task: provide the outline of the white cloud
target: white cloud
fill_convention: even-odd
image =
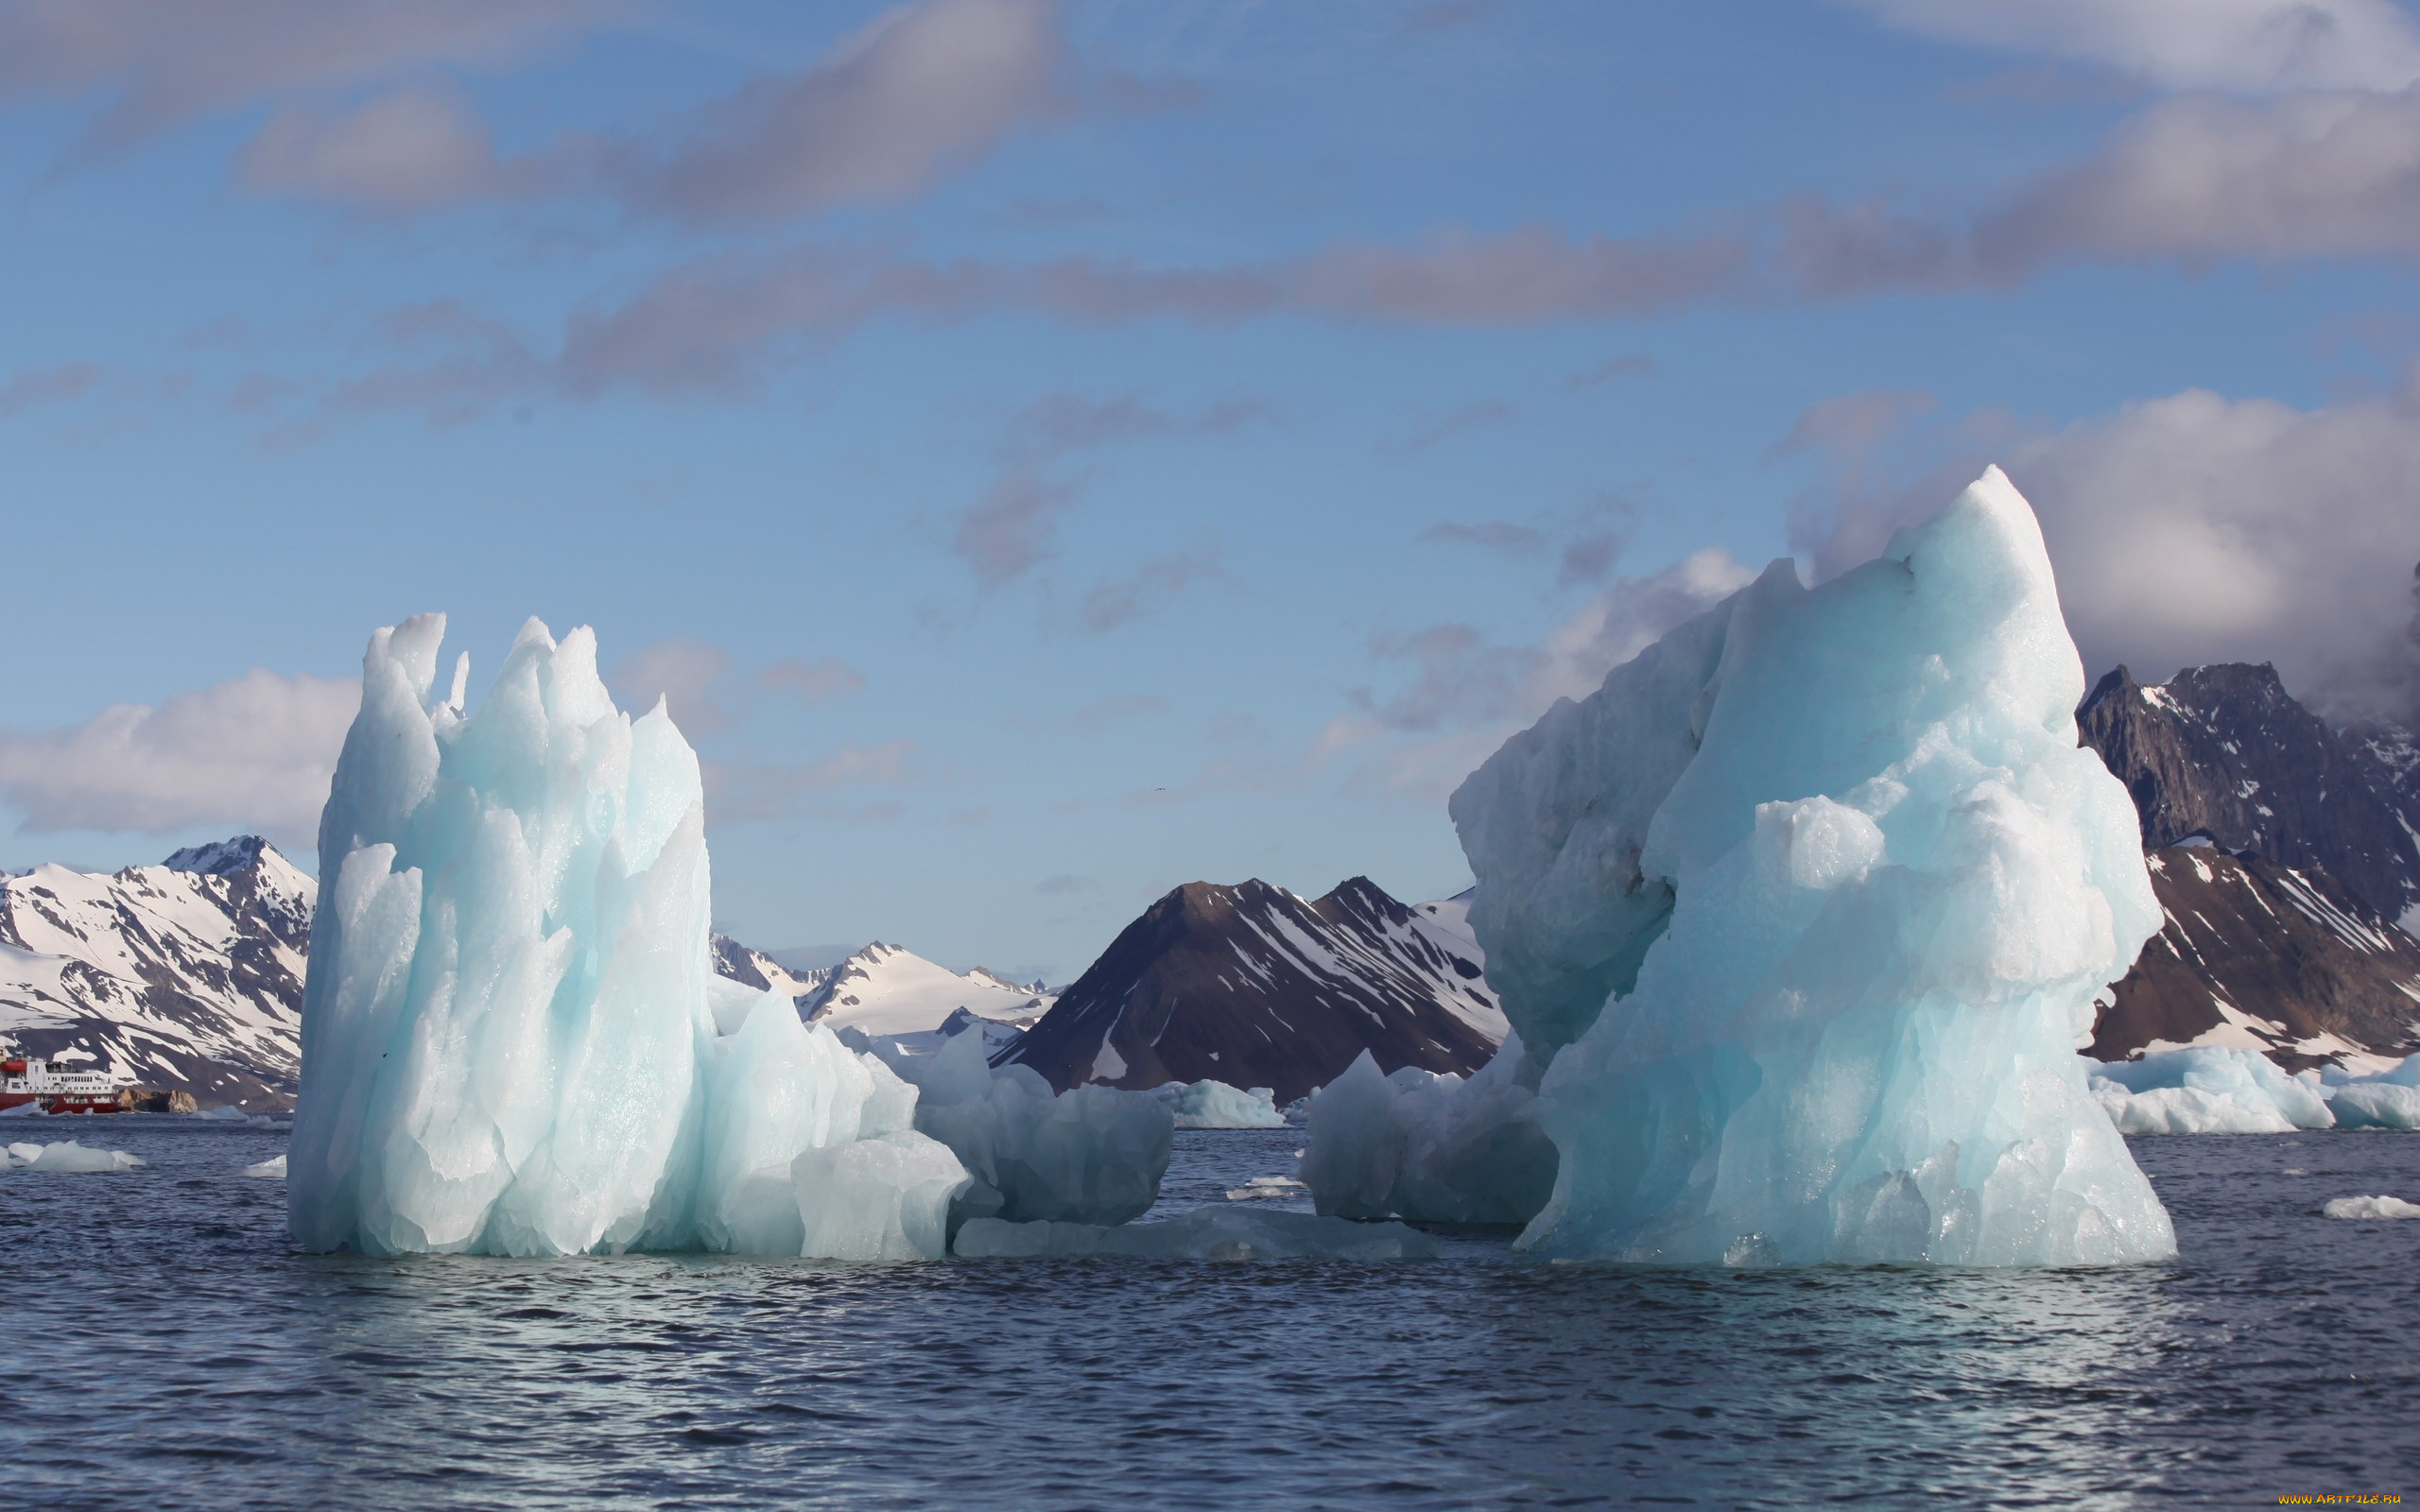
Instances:
[[[2147,679],[2163,679],[2184,666],[2218,662],[2273,662],[2290,691],[2340,717],[2411,717],[2420,705],[2420,647],[2411,641],[2413,564],[2420,561],[2420,389],[2303,410],[2267,399],[2235,400],[2199,388],[2135,404],[2055,432],[2005,435],[1987,444],[1953,427],[1934,442],[1932,466],[1908,465],[1882,483],[1883,470],[1849,464],[1836,478],[1827,507],[1806,524],[1823,569],[1832,572],[1873,555],[1894,524],[1934,513],[1988,460],[1998,459],[2036,507],[2060,581],[2063,608],[2092,676],[2121,661]]]
[[[2420,78],[2420,29],[2394,0],[1848,0],[1853,6],[1890,26],[1944,41],[2102,64],[2170,89],[2204,88],[2254,91],[2308,88],[2398,89]]]
[[[24,833],[78,829],[160,833],[208,824],[258,830],[302,850],[312,845],[343,737],[359,705],[358,679],[280,675],[257,669],[236,679],[171,696],[157,706],[112,705],[81,725],[41,732],[0,732],[0,798],[21,812]]]

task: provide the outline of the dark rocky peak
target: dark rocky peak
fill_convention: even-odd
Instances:
[[[258,835],[244,835],[177,850],[163,863],[173,870],[224,876],[258,868],[265,853],[279,854],[269,842]]]
[[[2287,867],[2322,868],[2383,918],[2404,919],[2420,902],[2420,790],[2411,778],[2420,762],[2396,765],[2407,741],[2397,730],[2356,735],[2340,730],[2290,696],[2273,666],[2234,663],[2187,669],[2164,685],[2142,685],[2121,665],[2103,678],[2077,712],[2083,742],[2096,749],[2135,800],[2145,850],[2159,850],[2200,833],[2229,852],[2248,852]]]
[[[1254,878],[1236,885],[1185,884],[1156,899],[1062,995],[1030,1034],[998,1058],[1030,1065],[1061,1088],[1093,1081],[1135,1089],[1211,1077],[1239,1087],[1269,1086],[1285,1101],[1330,1080],[1366,1049],[1389,1071],[1403,1066],[1466,1073],[1484,1063],[1504,1033],[1501,1014],[1475,961],[1451,946],[1454,935],[1358,876],[1312,900]]]

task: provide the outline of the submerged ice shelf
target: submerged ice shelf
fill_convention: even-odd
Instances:
[[[1899,533],[1881,558],[1810,591],[1787,561],[1616,670],[1588,699],[1560,703],[1472,774],[1450,804],[1478,884],[1470,918],[1516,1037],[1486,1073],[1452,1088],[1345,1077],[1315,1102],[1305,1174],[1323,1211],[1453,1217],[1536,1184],[1540,1133],[1554,1145],[1552,1192],[1528,1218],[1523,1246],[1554,1257],[1749,1264],[1852,1261],[2088,1264],[2172,1254],[2169,1218],[2090,1091],[2075,1050],[2100,988],[2121,975],[2159,922],[2127,793],[2076,737],[2083,680],[2031,509],[1994,468],[1928,524]]]

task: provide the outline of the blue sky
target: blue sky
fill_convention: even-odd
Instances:
[[[1811,5],[934,0],[896,8],[584,0],[0,0],[0,541],[11,645],[0,712],[0,867],[143,863],[190,840],[262,828],[304,858],[369,629],[434,608],[484,671],[526,616],[593,626],[626,702],[665,695],[707,762],[718,925],[765,947],[891,939],[945,961],[1068,978],[1167,886],[1255,875],[1312,893],[1359,871],[1410,900],[1467,884],[1443,799],[1501,738],[1777,555],[1836,572],[1998,459],[2040,509],[2087,670],[2273,659],[2294,689],[2347,719],[2411,716],[2420,437],[2410,264],[2420,251],[2420,21],[2390,0],[1851,0]]]

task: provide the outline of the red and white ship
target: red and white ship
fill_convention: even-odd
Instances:
[[[51,1113],[114,1113],[122,1110],[127,1101],[123,1094],[131,1082],[104,1072],[71,1070],[43,1058],[12,1056],[0,1060],[0,1109],[33,1103]]]

